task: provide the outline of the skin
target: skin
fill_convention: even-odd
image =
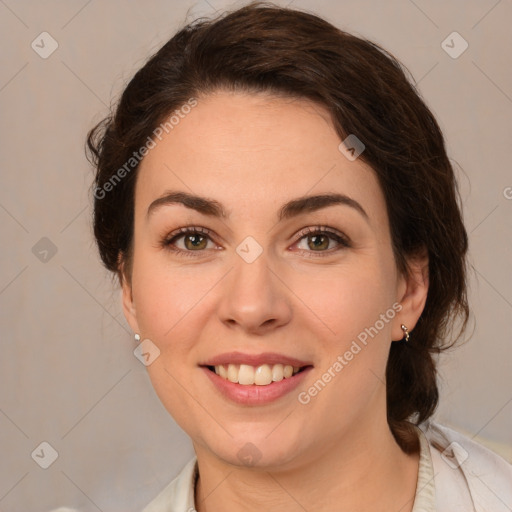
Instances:
[[[411,511],[416,490],[419,455],[406,455],[394,440],[386,420],[385,369],[391,342],[403,338],[402,323],[412,331],[425,305],[428,286],[427,257],[411,261],[411,277],[399,275],[393,256],[385,200],[373,171],[359,159],[350,162],[338,149],[340,141],[324,108],[310,101],[219,91],[204,98],[143,158],[136,184],[133,265],[123,284],[123,309],[132,329],[158,346],[161,355],[147,368],[154,388],[165,407],[192,440],[201,474],[196,490],[196,507],[199,512],[233,510],[256,511],[350,510],[355,511]],[[238,405],[221,396],[198,365],[215,355],[236,350],[251,354],[272,351],[310,361],[314,366],[303,385],[274,403],[258,406]],[[397,302],[403,307],[335,378],[305,406],[298,401],[297,394],[311,387],[359,335]],[[277,223],[277,213],[283,203],[300,196],[332,192],[344,193],[360,203],[368,215],[368,221],[356,209],[346,205],[334,205]],[[163,205],[147,217],[148,206],[168,190],[178,190],[218,200],[230,215],[226,220],[206,216],[179,204]],[[195,253],[190,257],[177,254],[160,244],[171,232],[186,225],[207,228],[214,234],[196,248],[182,236],[173,246]],[[307,227],[328,226],[350,238],[351,246],[345,248],[329,237],[315,249],[314,236],[300,235]],[[264,251],[253,263],[246,263],[235,250],[248,235],[254,238]],[[262,456],[254,466],[245,466],[236,454],[250,441]]]

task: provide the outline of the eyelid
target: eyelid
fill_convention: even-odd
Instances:
[[[176,236],[180,234],[187,234],[191,232],[196,232],[208,235],[209,237],[213,232],[207,228],[202,227],[200,226],[190,225],[188,226],[183,226],[173,231],[166,236],[166,239],[171,239]]]
[[[300,240],[309,234],[316,234],[320,233],[330,235],[334,237],[338,237],[348,244],[350,244],[350,239],[343,233],[335,229],[328,226],[318,225],[310,226],[300,231],[297,235],[296,242]]]

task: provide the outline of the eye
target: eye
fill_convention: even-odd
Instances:
[[[351,247],[351,243],[347,237],[341,233],[330,228],[322,226],[316,226],[307,228],[300,233],[295,245],[300,244],[304,239],[308,248],[298,247],[300,251],[309,257],[319,257],[332,254],[345,248]],[[164,248],[180,255],[193,257],[200,256],[208,247],[208,240],[215,246],[209,249],[217,249],[211,237],[212,233],[208,229],[200,227],[183,227],[171,233],[162,240],[160,245]],[[337,244],[334,248],[330,247],[333,240]],[[181,248],[177,245],[180,240],[183,244]]]
[[[195,257],[195,253],[200,253],[207,249],[207,242],[209,241],[213,242],[211,239],[211,233],[208,229],[200,227],[182,227],[168,235],[167,237],[162,240],[161,245],[164,248],[183,255]],[[183,239],[183,247],[181,248],[176,246],[176,245],[180,239]]]
[[[346,248],[351,247],[348,237],[338,232],[323,226],[319,226],[315,227],[310,227],[300,233],[297,243],[301,243],[304,239],[306,242],[306,248],[302,247],[298,247],[300,251],[304,251],[309,257],[314,257],[328,255]],[[334,248],[330,247],[333,240],[338,244]]]

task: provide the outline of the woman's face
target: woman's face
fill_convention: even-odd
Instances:
[[[378,421],[385,421],[385,368],[391,341],[402,339],[401,322],[412,329],[422,309],[422,301],[397,272],[392,251],[385,200],[373,171],[359,159],[351,161],[338,149],[340,141],[324,108],[305,100],[280,99],[261,94],[248,95],[219,92],[202,99],[150,150],[140,165],[135,197],[134,246],[131,285],[124,284],[124,309],[132,329],[150,342],[155,358],[147,368],[157,394],[177,423],[190,435],[196,448],[231,463],[286,467],[318,456],[344,438],[356,440]],[[241,379],[243,383],[232,383],[207,367],[222,362],[232,380]],[[185,205],[170,195],[176,193],[204,198]],[[338,194],[339,201],[320,199],[303,202],[303,198]],[[303,368],[297,375],[286,377],[286,365]]]

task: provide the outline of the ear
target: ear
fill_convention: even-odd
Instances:
[[[403,275],[399,278],[397,298],[402,307],[399,313],[395,318],[392,331],[392,339],[397,342],[404,337],[404,333],[400,326],[403,324],[408,328],[409,332],[413,331],[424,309],[427,297],[429,284],[429,279],[428,270],[429,262],[427,249],[425,249],[415,256],[408,258],[409,275]]]
[[[130,276],[127,276],[125,270],[125,264],[124,260],[120,259],[119,268],[119,273],[121,280],[122,292],[121,296],[123,312],[128,323],[134,332],[135,333],[140,333],[137,319],[135,303],[133,297],[131,281]]]

